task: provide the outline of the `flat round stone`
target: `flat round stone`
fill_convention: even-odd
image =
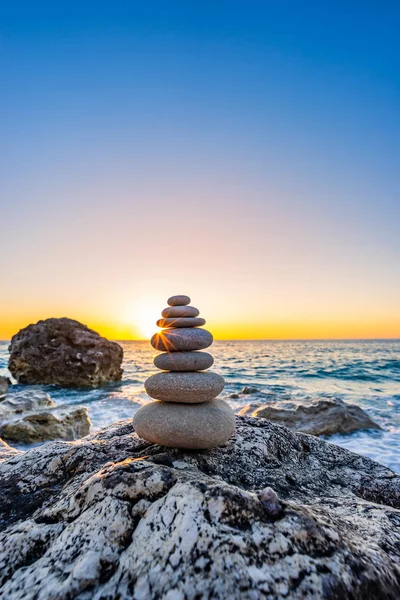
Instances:
[[[181,317],[183,318],[165,318],[157,320],[157,326],[163,328],[180,327],[178,328],[185,327],[199,327],[205,325],[206,322],[205,319],[201,318]]]
[[[229,405],[222,400],[217,399],[203,404],[170,404],[158,401],[147,404],[138,410],[133,417],[133,425],[138,436],[153,443],[168,447],[188,449],[206,449],[221,445],[227,442],[234,433],[235,429],[235,416]]]
[[[155,399],[171,403],[200,403],[210,401],[218,396],[224,388],[225,384],[223,377],[216,373],[209,371],[205,372],[165,372],[157,373],[151,376],[145,381],[144,386],[148,395]]]
[[[212,344],[213,340],[212,334],[205,329],[195,328],[170,328],[172,329],[167,329],[153,335],[151,339],[151,345],[157,350],[170,352],[202,350],[208,347]]]
[[[197,308],[190,306],[171,306],[164,309],[161,314],[163,318],[180,317],[196,317],[199,315],[199,311]]]
[[[170,306],[177,306],[186,305],[190,304],[191,300],[188,296],[184,295],[177,295],[170,297],[166,303]]]
[[[163,353],[156,356],[154,360],[154,365],[161,370],[170,371],[201,371],[210,368],[214,361],[213,357],[208,353],[204,352],[175,352],[173,353]]]

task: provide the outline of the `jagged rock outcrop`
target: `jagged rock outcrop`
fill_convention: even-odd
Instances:
[[[33,412],[44,408],[55,407],[56,404],[47,393],[37,390],[24,390],[24,391],[9,393],[0,401],[0,425],[5,420],[13,417],[17,415],[29,412]]]
[[[19,383],[28,384],[55,384],[65,387],[98,387],[105,383],[121,380],[122,374],[121,366],[123,357],[123,350],[117,343],[109,341],[84,325],[74,320],[66,318],[50,318],[29,326],[21,330],[12,338],[10,346],[9,370],[13,376]]]
[[[258,402],[249,404],[239,411],[239,415],[265,418],[271,421],[296,431],[316,436],[325,435],[329,436],[338,433],[344,434],[363,429],[380,429],[379,425],[373,421],[365,411],[356,405],[348,404],[338,399],[317,399],[308,404],[297,404],[293,402],[276,402],[269,404]]]
[[[262,599],[397,600],[400,587],[400,477],[377,463],[311,436],[295,433],[265,420],[237,417],[237,434],[225,446],[206,451],[181,451],[153,445],[137,437],[130,421],[119,422],[86,439],[71,443],[53,442],[0,463],[0,600],[100,599],[149,600]]]
[[[75,440],[88,434],[90,430],[90,422],[87,408],[82,406],[70,405],[57,406],[48,394],[39,390],[25,390],[7,394],[0,402],[0,435],[9,441],[31,443],[57,439]]]
[[[81,406],[76,406],[62,405],[46,410],[42,410],[32,413],[24,414],[16,418],[16,417],[0,424],[0,435],[10,441],[28,443],[41,442],[49,440],[63,439],[64,440],[75,440],[85,436],[90,432],[90,421],[87,407]]]

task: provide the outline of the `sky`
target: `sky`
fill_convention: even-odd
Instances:
[[[398,39],[400,4],[394,1],[332,2],[269,0],[54,2],[10,0],[0,3],[0,217],[0,338],[8,339],[21,328],[42,318],[66,316],[77,319],[113,339],[141,339],[150,336],[170,294],[188,294],[217,339],[400,338],[400,43]]]

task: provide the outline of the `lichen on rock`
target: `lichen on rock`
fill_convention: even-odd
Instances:
[[[0,600],[74,598],[82,600],[129,599],[278,599],[397,600],[400,587],[399,547],[400,543],[400,477],[378,463],[308,435],[295,433],[262,419],[237,417],[237,434],[223,447],[201,452],[168,449],[145,442],[134,433],[131,422],[119,422],[79,442],[53,442],[0,463],[0,591]]]

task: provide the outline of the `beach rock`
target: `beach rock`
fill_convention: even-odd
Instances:
[[[2,462],[17,455],[22,453],[21,451],[13,448],[8,445],[5,441],[0,438],[0,462]]]
[[[162,311],[162,317],[166,318],[189,317],[196,317],[199,315],[199,311],[197,308],[190,306],[169,306]]]
[[[0,398],[7,394],[9,387],[9,382],[8,378],[7,378],[0,376]]]
[[[258,393],[260,390],[257,388],[249,386],[246,386],[241,390],[241,394],[248,395]]]
[[[348,404],[338,399],[321,399],[312,401],[309,405],[290,402],[276,402],[272,404],[250,404],[242,409],[238,414],[264,418],[293,430],[317,436],[349,433],[361,429],[380,429],[379,425],[373,421],[365,411],[356,405]]]
[[[36,390],[27,390],[25,391],[8,393],[0,403],[0,423],[4,420],[19,414],[29,412],[36,411],[40,409],[57,406],[56,404],[47,393]]]
[[[185,295],[176,295],[171,297],[167,300],[167,304],[170,306],[182,306],[190,304],[191,301],[189,297]]]
[[[208,369],[213,365],[214,359],[209,353],[203,352],[175,352],[173,353],[164,353],[157,355],[154,359],[154,364],[158,369],[170,371],[200,371]]]
[[[66,387],[97,387],[108,382],[119,381],[122,376],[121,365],[123,357],[123,350],[117,343],[108,341],[97,333],[78,322],[67,318],[50,318],[26,327],[13,336],[10,346],[9,370],[13,376],[19,383],[28,384],[55,384]]]
[[[184,317],[180,318],[167,318],[159,319],[156,323],[158,327],[164,328],[177,327],[199,327],[205,325],[206,321],[202,318],[197,318]]]
[[[224,444],[233,434],[235,429],[235,416],[230,407],[224,401],[216,399],[209,402],[198,404],[171,404],[163,402],[153,402],[144,406],[135,413],[133,420],[133,424],[136,432],[139,436],[156,444],[174,448],[199,449],[205,449]]]
[[[218,396],[224,388],[225,384],[224,378],[214,372],[209,371],[205,372],[165,372],[157,373],[149,377],[145,382],[144,386],[148,395],[152,398],[166,402],[193,403],[207,402]]]
[[[169,330],[154,334],[151,340],[151,344],[156,350],[172,352],[200,350],[207,348],[212,344],[213,340],[212,334],[206,330],[195,328],[181,328],[174,330]]]
[[[231,399],[238,399],[240,398],[239,394],[235,393],[230,393],[227,397]]]
[[[118,423],[77,442],[53,442],[8,459],[0,464],[0,600],[103,599],[228,600],[397,600],[400,587],[399,556],[400,518],[400,477],[378,463],[311,436],[295,433],[262,419],[237,418],[236,435],[224,446],[201,452],[167,449],[144,441],[135,434],[130,420]]]
[[[40,442],[50,440],[60,439],[71,440],[78,439],[88,434],[90,430],[90,422],[87,408],[82,406],[72,406],[65,405],[47,410],[42,410],[15,418],[9,421],[3,422],[0,426],[0,435],[8,440],[26,443]]]

